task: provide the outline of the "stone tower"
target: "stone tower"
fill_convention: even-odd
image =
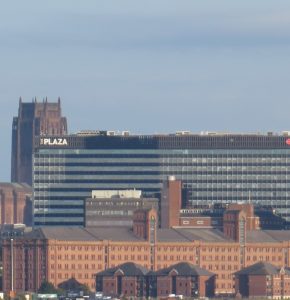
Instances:
[[[46,97],[42,102],[37,102],[36,98],[30,103],[23,103],[20,97],[19,102],[18,116],[13,118],[12,131],[11,171],[11,182],[26,183],[32,186],[32,156],[34,148],[34,141],[36,136],[43,135],[57,135],[61,136],[67,134],[67,121],[65,117],[62,117],[61,108],[61,103],[60,99],[54,103],[48,102]]]

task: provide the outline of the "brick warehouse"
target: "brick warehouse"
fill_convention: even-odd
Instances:
[[[270,263],[279,268],[290,266],[290,230],[261,230],[247,226],[246,210],[237,213],[232,210],[226,214],[225,233],[217,229],[177,228],[169,228],[159,229],[156,220],[156,212],[148,209],[145,214],[138,210],[134,217],[133,230],[129,228],[75,228],[71,227],[39,228],[24,236],[13,240],[8,239],[3,241],[2,249],[3,253],[3,291],[11,291],[13,277],[13,288],[17,291],[36,291],[43,280],[48,280],[56,286],[72,278],[80,282],[88,285],[91,290],[95,290],[95,274],[109,268],[128,262],[136,263],[146,268],[156,271],[180,262],[188,262],[216,274],[215,289],[215,294],[235,294],[234,275],[237,271],[261,261]],[[235,231],[230,230],[233,224],[238,224],[239,228]],[[237,221],[233,218],[241,218]],[[13,261],[13,273],[11,263]]]

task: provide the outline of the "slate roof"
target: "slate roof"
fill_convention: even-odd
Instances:
[[[78,227],[43,227],[38,229],[37,229],[44,239],[64,240],[71,241],[91,241],[98,240],[98,238],[87,232],[84,228]]]
[[[67,280],[62,282],[59,284],[58,285],[59,288],[66,290],[77,290],[81,288],[82,286],[83,285],[74,278],[71,278]]]
[[[132,262],[128,262],[126,263],[125,263],[115,267],[107,269],[107,270],[97,273],[96,276],[107,276],[109,277],[114,276],[115,273],[119,270],[120,270],[123,272],[124,276],[142,276],[146,275],[149,271],[148,269],[142,266]]]
[[[285,241],[290,241],[290,230],[254,230],[252,231],[248,231],[246,236],[248,244],[249,243],[268,243],[270,242],[275,243]]]
[[[180,228],[175,230],[192,241],[195,240],[199,240],[209,242],[228,242],[232,241],[232,240],[224,235],[223,232],[217,229],[209,229],[189,228]]]
[[[150,275],[157,276],[168,276],[174,269],[177,273],[177,276],[212,276],[215,274],[213,273],[208,271],[196,265],[191,264],[186,262],[181,262],[166,268],[159,270],[155,272],[150,272]]]
[[[74,241],[96,241],[101,240],[124,241],[144,241],[144,239],[137,237],[129,227],[100,227],[92,228],[72,227],[66,226],[68,227],[44,227],[35,229],[29,233],[26,234],[24,238],[31,239],[48,239]],[[177,228],[173,229],[157,229],[157,240],[160,242],[191,242],[195,240],[200,240],[213,242],[228,241],[232,241],[225,237],[221,231],[214,229],[206,229]]]
[[[26,238],[45,239],[63,240],[72,241],[98,241],[103,240],[126,241],[141,241],[143,240],[134,235],[131,229],[122,227],[117,228],[111,227],[85,228],[81,227],[46,227],[38,228],[33,231],[25,236]]]
[[[23,238],[30,239],[49,239],[73,241],[96,241],[107,240],[127,242],[144,241],[144,239],[140,238],[133,234],[132,228],[126,227],[98,227],[94,228],[72,227],[43,227],[35,229],[30,232],[25,234]],[[235,242],[224,235],[220,230],[216,229],[192,228],[179,228],[163,229],[157,229],[157,242],[185,243],[189,243],[193,241],[198,240],[205,242]],[[255,230],[247,232],[247,243],[278,243],[284,241],[290,241],[290,230]]]
[[[259,262],[255,264],[254,264],[239,271],[234,274],[237,275],[272,275],[279,274],[281,268],[279,268],[269,263],[263,262]],[[290,274],[290,269],[288,268],[286,268],[284,269],[286,274]]]
[[[191,242],[195,240],[200,240],[210,242],[223,242],[221,241],[227,242],[232,241],[232,240],[226,237],[220,230],[216,229],[191,228],[174,228],[170,229],[159,229],[157,232],[157,240],[160,242]]]
[[[133,232],[131,228],[125,227],[97,227],[95,228],[84,228],[85,231],[93,236],[94,236],[99,240],[104,240],[123,241],[144,241],[144,239],[142,239],[133,234]]]
[[[45,238],[41,230],[39,229],[33,229],[35,230],[31,229],[33,230],[29,232],[26,232],[24,236],[21,238],[26,239],[45,239]]]
[[[242,210],[238,210],[232,209],[234,210],[228,209],[230,210],[227,210],[223,213],[226,214],[236,214],[236,215],[240,213],[241,213]]]

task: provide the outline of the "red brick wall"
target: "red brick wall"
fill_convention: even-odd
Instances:
[[[11,282],[12,278],[11,273],[11,249],[13,249],[14,265],[13,263],[14,277],[14,291],[36,291],[39,287],[42,281],[48,278],[47,275],[48,270],[47,265],[47,248],[44,241],[39,240],[33,241],[13,240],[13,245],[11,245],[11,241],[9,239],[3,241],[2,247],[3,269],[3,291],[8,292],[11,288]]]
[[[10,184],[0,184],[0,224],[10,224],[21,223],[31,225],[32,208],[30,206],[30,212],[27,208],[27,195],[31,195],[32,191],[27,188],[16,188]]]
[[[36,290],[44,277],[56,286],[61,283],[73,277],[78,281],[89,286],[91,290],[95,290],[95,282],[94,275],[104,269],[116,266],[125,262],[132,261],[150,269],[151,265],[151,252],[154,257],[153,270],[161,269],[182,261],[198,265],[216,274],[216,293],[235,293],[233,275],[236,271],[260,261],[265,261],[280,267],[284,266],[287,259],[289,264],[289,242],[277,243],[253,243],[241,248],[238,243],[226,242],[213,243],[197,241],[178,243],[160,242],[155,244],[153,253],[150,243],[146,241],[80,241],[30,240],[18,239],[14,244],[14,252],[18,262],[14,265],[17,282],[17,288],[24,290],[25,286],[25,277],[27,289],[31,291]],[[3,253],[3,291],[10,290],[11,283],[10,268],[10,240],[5,240],[2,247]],[[242,258],[242,248],[246,252]]]
[[[134,277],[123,277],[122,280],[122,294],[126,297],[136,297],[137,295],[137,285],[136,278]]]
[[[193,218],[187,217],[182,217],[181,216],[179,225],[183,227],[192,227],[201,228],[208,227],[212,227],[212,218],[210,217],[191,217]]]
[[[104,295],[117,295],[117,278],[115,277],[104,277],[103,282],[103,291]]]
[[[263,296],[267,294],[267,286],[266,281],[267,283],[266,276],[252,275],[248,277],[249,281],[249,297],[259,296]]]
[[[181,181],[177,180],[170,180],[163,184],[164,185],[161,198],[161,227],[164,228],[170,228],[175,226],[179,226],[180,220],[179,221],[181,205],[182,189],[182,185]]]
[[[160,276],[158,277],[157,278],[157,295],[158,297],[167,296],[172,293],[172,278],[170,277],[166,277]]]

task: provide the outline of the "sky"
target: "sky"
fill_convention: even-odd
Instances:
[[[10,181],[11,126],[13,116],[17,115],[19,96],[25,102],[31,102],[35,96],[39,101],[46,97],[53,102],[61,97],[63,114],[68,120],[69,133],[87,129],[116,130],[128,130],[133,133],[170,133],[181,130],[188,130],[197,133],[201,131],[260,132],[290,130],[289,114],[290,110],[289,92],[290,86],[290,0],[245,0],[241,1],[225,0],[157,0],[136,1],[130,0],[89,0],[35,1],[2,1],[0,10],[0,181]]]

